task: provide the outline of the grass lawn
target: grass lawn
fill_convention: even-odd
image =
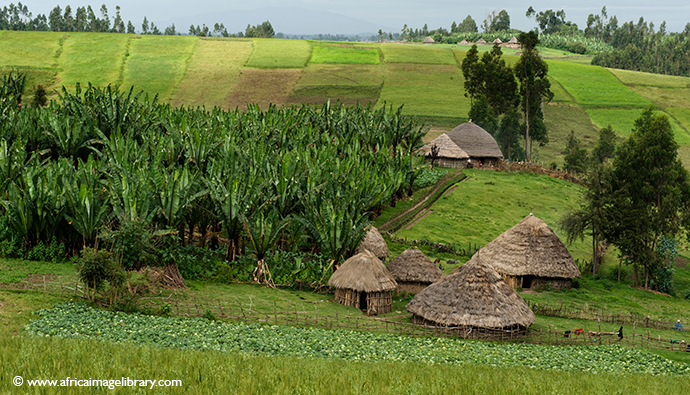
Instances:
[[[610,106],[623,107],[627,106],[640,107],[649,106],[651,102],[633,91],[622,83],[606,69],[599,67],[559,61],[547,61],[549,68],[549,75],[557,80],[576,100],[578,104],[585,106]]]
[[[532,211],[536,216],[542,219],[564,240],[557,224],[561,217],[571,209],[577,207],[583,186],[547,176],[528,173],[510,173],[481,170],[465,170],[469,178],[460,183],[454,191],[438,200],[432,207],[433,212],[408,230],[404,228],[396,232],[396,236],[411,239],[428,239],[435,242],[454,243],[462,247],[470,244],[482,247],[508,229],[516,224]],[[574,258],[587,259],[591,253],[589,240],[575,242],[569,249]]]
[[[409,44],[381,44],[380,47],[384,55],[385,63],[414,63],[427,64],[450,65],[456,65],[457,61],[453,53],[450,48],[439,47],[427,45]]]
[[[258,38],[253,40],[254,50],[246,65],[247,67],[260,68],[303,68],[311,56],[312,47],[308,41],[297,40],[262,39]]]
[[[457,118],[466,117],[470,107],[470,100],[464,97],[463,77],[461,71],[454,66],[411,64],[386,64],[384,72],[385,83],[377,106],[381,106],[385,103],[397,107],[404,104],[403,114],[433,117],[450,117]]]
[[[89,83],[98,86],[105,86],[119,83],[120,74],[128,43],[132,35],[126,34],[96,33],[70,33],[69,38],[64,41],[62,54],[58,59],[59,66],[62,71],[58,74],[58,85],[73,90],[78,81],[84,88]]]
[[[583,109],[579,106],[573,103],[551,103],[544,106],[545,122],[549,135],[549,143],[542,147],[536,147],[539,154],[539,161],[548,166],[555,161],[560,169],[563,164],[564,153],[568,138],[571,131],[575,131],[575,136],[579,139],[583,147],[590,151],[595,146],[598,139],[598,132]]]
[[[377,48],[331,43],[326,44],[312,43],[313,47],[312,56],[309,63],[324,63],[347,64],[379,64],[379,53]]]
[[[629,136],[634,126],[634,122],[642,113],[643,109],[587,109],[587,114],[595,125],[600,128],[612,125],[613,129],[624,136]],[[690,134],[679,125],[677,121],[672,118],[670,120],[676,142],[681,145],[686,145],[690,144]],[[661,111],[656,111],[655,114],[661,114]]]
[[[2,31],[0,34],[0,66],[26,66],[42,68],[53,67],[56,62],[55,57],[56,53],[60,47],[60,39],[66,34],[61,32],[35,32],[13,31]]]
[[[152,97],[158,93],[160,101],[168,101],[173,91],[185,74],[197,37],[174,37],[146,35],[132,37],[129,52],[130,56],[126,59],[122,88],[127,90],[133,85],[136,91],[142,90]]]
[[[209,38],[203,38],[196,41],[193,53],[188,65],[184,77],[171,96],[171,106],[205,106],[209,108],[217,106],[223,107],[227,102],[227,98],[233,89],[239,82],[241,70],[251,53],[252,49],[252,42],[247,40],[237,40]]]

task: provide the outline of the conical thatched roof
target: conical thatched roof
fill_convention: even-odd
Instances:
[[[442,277],[443,273],[433,262],[418,249],[408,249],[402,253],[388,264],[387,268],[396,281],[401,282],[410,282],[433,283]]]
[[[370,251],[376,255],[379,259],[383,259],[389,257],[389,251],[386,243],[382,236],[376,228],[371,225],[366,234],[364,239],[355,251],[355,254],[362,253],[365,249]]]
[[[460,125],[451,130],[448,135],[453,142],[463,150],[472,158],[502,158],[503,156],[499,147],[495,139],[485,130],[474,123],[468,122]]]
[[[488,43],[482,38],[481,38],[475,43],[478,45],[488,45]]]
[[[341,267],[330,277],[328,284],[339,289],[351,289],[360,292],[378,292],[394,290],[397,286],[397,283],[385,266],[374,254],[367,250],[354,256],[345,261]]]
[[[419,153],[425,156],[431,156],[431,147],[435,145],[440,148],[438,155],[440,158],[461,159],[467,159],[471,157],[463,150],[459,147],[444,133],[429,143],[423,146],[419,151]]]
[[[435,42],[432,37],[428,37],[423,40],[423,44],[434,44]]]
[[[457,44],[462,45],[466,45],[473,44],[465,39],[464,39],[459,43]]]
[[[516,37],[514,36],[506,43],[511,44],[517,44],[519,43]]]
[[[496,38],[493,42],[493,44],[502,44],[502,40],[501,42],[500,38]]]
[[[543,277],[553,277],[570,279],[581,275],[577,266],[566,247],[547,224],[542,220],[531,214],[499,236],[479,251],[477,255],[501,273],[513,276],[524,276],[529,275]]]
[[[446,326],[472,326],[486,328],[501,328],[519,325],[526,327],[534,323],[535,317],[525,302],[512,287],[503,281],[501,277],[494,269],[475,254],[472,259],[454,271],[449,275],[429,286],[423,291],[415,296],[405,308],[410,312],[429,321]]]

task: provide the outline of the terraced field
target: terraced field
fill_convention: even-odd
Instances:
[[[31,97],[33,87],[39,83],[49,87],[50,92],[64,85],[71,90],[77,82],[101,85],[118,84],[123,88],[134,86],[175,105],[234,108],[257,102],[264,109],[271,103],[277,105],[322,104],[336,99],[348,104],[404,105],[404,114],[420,116],[438,134],[466,121],[471,102],[465,96],[460,65],[470,46],[444,44],[428,45],[389,43],[354,43],[267,39],[234,39],[82,33],[22,32],[2,31],[0,35],[0,72],[19,71],[27,73],[27,101]],[[645,107],[651,105],[670,116],[684,163],[690,167],[690,78],[666,76],[594,67],[586,64],[590,58],[547,48],[544,53],[550,68],[550,78],[554,99],[544,110],[551,141],[543,147],[536,147],[535,157],[540,163],[561,165],[567,137],[572,129],[586,147],[592,147],[597,137],[597,130],[610,124],[622,137],[630,134],[634,120]],[[516,51],[506,48],[504,57],[510,65],[517,61]],[[478,47],[481,53],[492,49],[489,45]]]

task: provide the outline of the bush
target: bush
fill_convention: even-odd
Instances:
[[[44,243],[40,242],[29,251],[27,255],[27,260],[53,262],[55,263],[64,261],[66,257],[66,249],[64,244],[58,242],[54,235],[49,245],[46,246]]]
[[[21,257],[22,251],[22,240],[17,237],[15,232],[12,229],[9,216],[6,214],[0,217],[0,257],[11,258],[17,258]]]
[[[220,268],[221,268],[222,254],[215,250],[201,248],[194,245],[181,246],[175,237],[171,237],[169,241],[164,244],[162,255],[168,257],[163,260],[167,263],[168,261],[176,263],[181,275],[185,279],[208,279],[217,275]]]
[[[414,182],[414,189],[420,189],[434,185],[444,176],[448,173],[448,170],[436,169],[431,169],[427,167],[420,169],[420,173],[417,177]]]
[[[87,293],[91,292],[90,296],[91,300],[95,299],[95,294],[97,290],[101,289],[106,281],[110,281],[112,285],[117,287],[124,282],[124,274],[121,268],[112,261],[110,252],[102,250],[96,251],[90,248],[86,248],[82,251],[82,255],[77,264],[77,268],[80,280],[86,285]]]
[[[571,284],[572,288],[577,289],[579,289],[581,285],[580,284],[580,279],[578,278],[573,278],[571,282]]]

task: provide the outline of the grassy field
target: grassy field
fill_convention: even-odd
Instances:
[[[549,132],[549,143],[543,147],[536,147],[539,156],[538,160],[546,166],[548,166],[552,163],[557,163],[558,167],[562,167],[564,154],[567,142],[571,131],[574,131],[584,148],[591,152],[598,140],[598,132],[583,109],[571,102],[572,103],[552,103],[544,106],[545,120],[546,125]]]
[[[148,36],[134,36],[131,40],[128,57],[125,64],[122,87],[127,90],[133,85],[137,91],[142,90],[152,96],[158,93],[160,101],[168,101],[177,84],[181,81],[185,74],[197,37],[171,37],[147,35]]]
[[[397,44],[381,44],[380,47],[384,55],[385,63],[412,63],[427,64],[450,65],[456,65],[457,61],[451,49],[437,46],[432,46]]]
[[[379,64],[379,53],[377,48],[340,44],[331,43],[323,44],[313,43],[312,56],[309,63],[323,63],[346,64]]]
[[[60,39],[66,34],[55,32],[31,32],[9,31],[0,31],[0,60],[0,66],[25,66],[41,68],[46,68],[53,67],[56,62],[56,55],[60,46]]]
[[[73,90],[77,83],[86,86],[89,82],[94,85],[103,86],[120,82],[120,75],[128,44],[131,36],[123,34],[100,33],[96,34],[86,33],[70,33],[63,45],[62,54],[58,59],[59,68],[63,71],[58,74],[58,85]]]
[[[239,82],[242,68],[252,51],[252,42],[248,40],[200,39],[196,43],[184,77],[171,96],[171,105],[176,106],[184,105],[191,106],[205,106],[209,108],[216,106],[227,108],[228,97]]]
[[[623,107],[627,106],[642,107],[650,105],[650,101],[637,94],[618,80],[614,75],[604,68],[557,61],[547,61],[549,68],[549,74],[559,82],[574,97],[578,104],[585,106],[610,106]]]
[[[271,103],[279,106],[287,103],[289,95],[299,78],[302,70],[300,69],[271,69],[243,68],[239,80],[239,81],[231,93],[227,98],[225,108],[234,109],[238,107],[242,109],[247,104],[258,104],[262,109],[266,109]]]
[[[650,73],[616,69],[607,69],[626,85],[633,86],[650,86],[662,88],[690,88],[690,78],[688,77],[663,75]]]
[[[425,116],[456,117],[466,117],[469,110],[469,99],[464,97],[463,77],[459,68],[453,66],[410,64],[386,64],[384,72],[385,83],[377,106],[381,106],[385,103],[397,107],[404,104],[404,114]]]
[[[612,125],[614,130],[624,136],[629,136],[634,126],[634,122],[642,113],[643,109],[588,109],[587,113],[593,123],[600,128]],[[674,119],[670,119],[671,124],[676,142],[681,145],[686,145],[690,144],[690,134],[677,123]],[[662,112],[658,111],[654,114],[661,114]]]
[[[290,68],[303,68],[309,59],[312,51],[311,45],[306,41],[294,40],[256,39],[253,42],[254,50],[246,65],[247,67],[260,68],[277,68],[281,69]]]
[[[298,80],[291,92],[287,102],[292,104],[307,103],[323,104],[330,99],[337,100],[352,105],[358,101],[363,104],[377,103],[383,84],[383,77],[380,65],[354,64],[321,64],[309,63],[302,71]]]

